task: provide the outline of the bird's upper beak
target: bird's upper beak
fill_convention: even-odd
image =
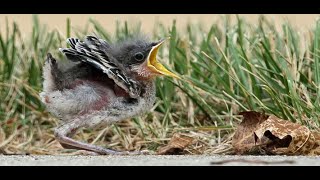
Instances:
[[[148,68],[155,73],[156,73],[172,77],[180,79],[181,78],[177,75],[171,72],[164,67],[156,58],[158,50],[160,47],[167,39],[164,39],[160,41],[155,45],[154,45],[149,53],[147,63]]]

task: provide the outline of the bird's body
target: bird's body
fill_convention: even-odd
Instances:
[[[88,150],[101,154],[115,154],[115,151],[92,145],[76,141],[70,138],[80,127],[91,127],[102,126],[136,116],[151,109],[155,100],[155,85],[154,78],[161,73],[174,76],[168,71],[162,70],[163,66],[156,64],[155,55],[159,46],[163,41],[156,43],[151,43],[143,39],[130,40],[119,45],[110,45],[105,41],[92,36],[87,36],[84,42],[77,39],[72,38],[68,40],[71,48],[60,49],[67,57],[71,61],[67,63],[55,60],[49,53],[43,69],[43,90],[40,94],[42,101],[50,112],[63,121],[55,131],[55,135],[58,140],[64,147]]]
[[[57,82],[58,80],[49,77],[44,79],[44,84],[52,84],[49,86],[44,86],[43,92],[40,95],[42,100],[46,105],[48,110],[63,121],[67,121],[71,119],[78,119],[88,127],[93,127],[97,125],[102,126],[138,115],[150,109],[155,101],[155,86],[153,80],[143,82],[142,87],[147,92],[139,98],[133,99],[123,90],[104,74],[94,69],[93,67],[77,64],[64,72],[60,72],[63,80],[63,82]],[[52,67],[49,62],[44,67],[49,72]],[[75,73],[70,76],[70,72]]]

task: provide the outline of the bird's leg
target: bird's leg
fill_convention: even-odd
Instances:
[[[142,153],[140,152],[121,152],[109,149],[108,149],[98,146],[82,142],[77,141],[71,138],[76,132],[78,129],[82,127],[82,123],[79,121],[71,121],[73,122],[68,122],[61,125],[55,129],[55,136],[56,138],[63,147],[67,149],[73,149],[90,151],[103,155],[109,154],[112,155],[137,155]]]

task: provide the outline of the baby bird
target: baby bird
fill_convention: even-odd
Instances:
[[[71,48],[60,48],[59,50],[67,57],[68,61],[57,61],[49,52],[43,68],[43,92],[40,93],[41,100],[45,104],[48,111],[61,120],[61,124],[55,129],[54,134],[56,138],[64,148],[67,148],[90,151],[99,154],[132,154],[129,152],[121,152],[78,141],[71,138],[80,128],[89,128],[106,125],[136,116],[151,109],[155,101],[155,76],[164,75],[179,78],[177,75],[169,71],[161,64],[157,61],[156,56],[159,48],[166,40],[154,42],[149,41],[145,36],[138,36],[132,39],[128,39],[119,43],[111,44],[104,40],[93,36],[86,36],[83,41],[76,38],[72,38],[66,39]]]

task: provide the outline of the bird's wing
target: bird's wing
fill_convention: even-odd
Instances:
[[[78,61],[89,64],[102,71],[119,86],[129,93],[130,97],[135,98],[139,97],[140,91],[140,87],[137,82],[131,79],[115,64],[116,60],[113,56],[107,53],[107,49],[111,46],[105,41],[97,38],[93,36],[86,36],[84,42],[76,38],[68,38],[67,41],[71,48],[60,48],[59,50],[66,55],[67,59],[74,61]]]

